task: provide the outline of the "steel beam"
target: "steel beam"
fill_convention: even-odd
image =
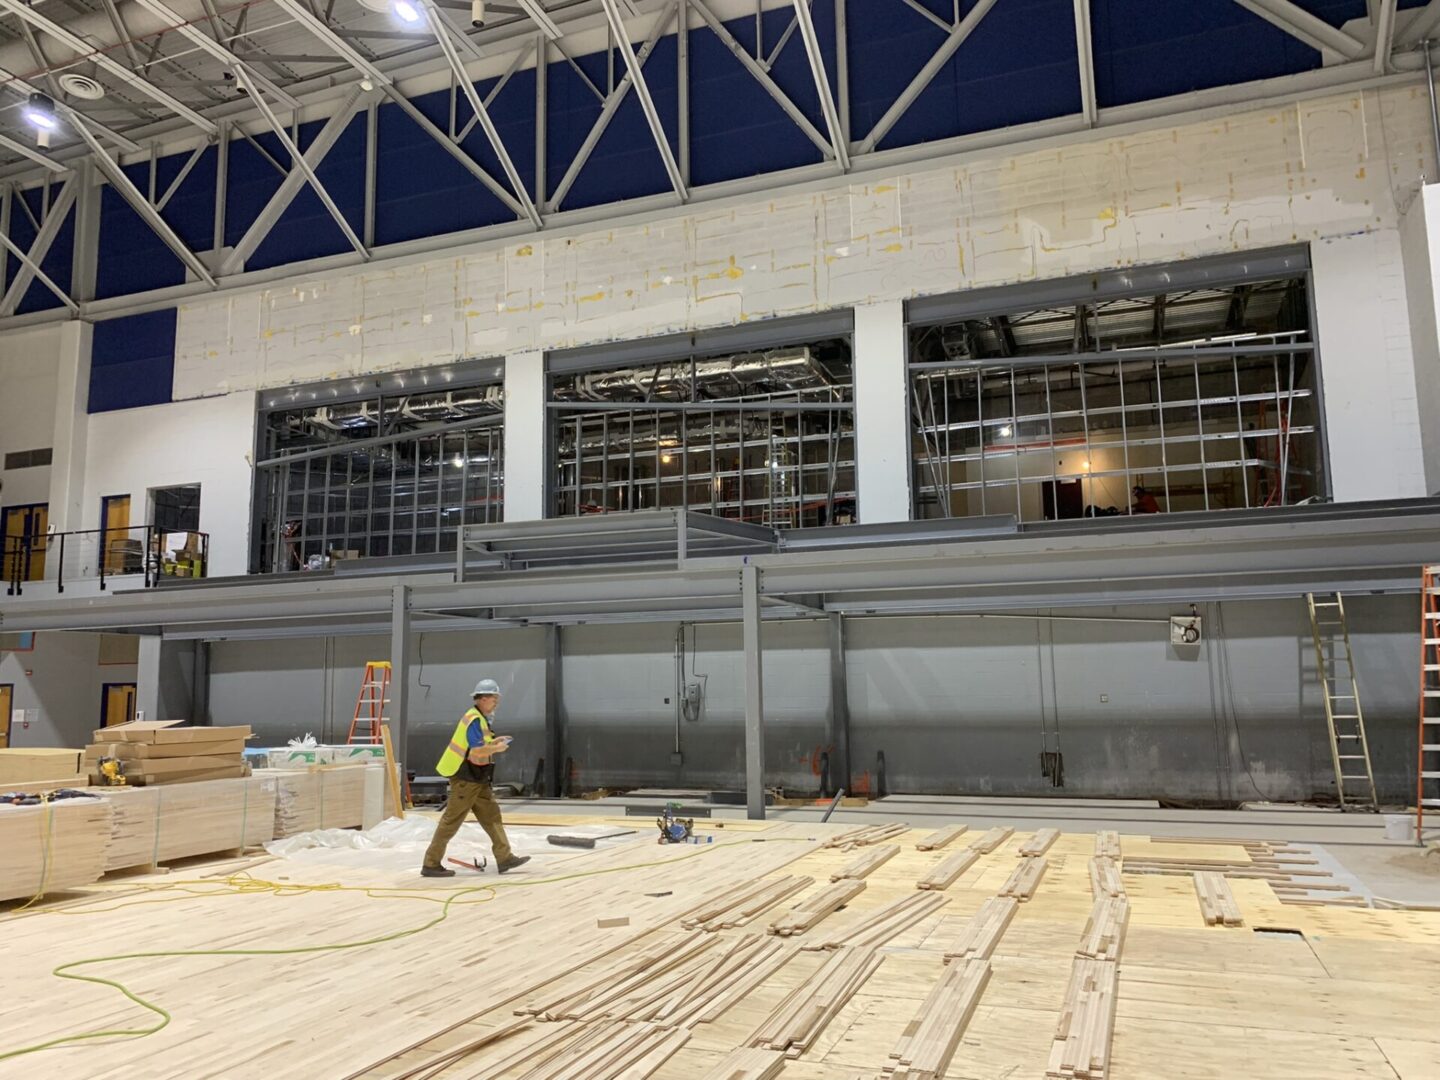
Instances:
[[[436,40],[469,102],[509,181],[514,196],[520,204],[525,215],[538,230],[543,224],[540,215],[521,179],[505,146],[459,57],[452,36],[453,31],[444,20],[432,0],[419,0],[425,9]]]
[[[847,0],[834,0],[834,28],[836,47],[837,93],[842,129],[847,147],[850,140],[851,129],[848,55]]]
[[[833,613],[827,616],[828,630],[830,695],[828,719],[828,739],[831,788],[847,790],[851,788],[849,739],[850,715],[848,699],[848,682],[845,643],[844,615]]]
[[[78,127],[82,120],[92,131],[99,132],[110,142],[123,150],[133,153],[139,153],[144,150],[138,143],[102,124],[87,117],[82,117],[62,101],[56,100],[55,105],[56,113],[70,123],[72,127]],[[0,85],[13,91],[20,96],[27,98],[31,94],[41,92],[37,87],[18,76],[0,67]]]
[[[37,265],[30,261],[25,252],[21,249],[4,233],[0,233],[0,243],[15,256],[22,263],[22,267],[27,268],[76,316],[79,312],[79,305],[70,297]]]
[[[519,217],[526,216],[523,207],[507,188],[492,176],[430,120],[407,98],[393,86],[383,87],[387,97],[398,106],[419,127],[429,135],[459,163],[482,183]]]
[[[52,203],[28,252],[22,253],[7,241],[7,245],[21,259],[21,264],[0,302],[0,317],[7,317],[13,314],[34,280],[38,277],[73,311],[78,311],[78,304],[54,284],[40,269],[77,198],[78,174],[71,174]]]
[[[795,13],[795,23],[800,30],[829,134],[834,157],[842,173],[848,173],[850,169],[849,149],[846,134],[832,92],[823,56],[813,24],[808,0],[792,0]]]
[[[945,41],[875,125],[857,149],[857,154],[865,154],[872,151],[904,114],[975,29],[994,5],[997,0],[977,0],[976,4],[952,30]]]
[[[747,818],[765,820],[763,657],[760,592],[760,569],[748,561],[740,570],[745,693],[745,761]]]
[[[226,121],[221,123],[217,146],[216,178],[212,235],[212,259],[218,261],[225,245],[226,225],[226,204],[228,196],[228,164],[230,140],[230,123]]]
[[[241,63],[241,59],[229,49],[202,31],[193,23],[186,20],[160,0],[131,0],[160,19],[175,32],[212,57],[232,67]],[[263,75],[252,70],[251,78],[289,109],[300,109],[300,102]]]
[[[93,63],[98,67],[207,133],[215,133],[216,124],[143,77],[112,58],[104,51],[99,49],[21,0],[0,0],[0,8],[43,31],[75,52],[80,59]]]
[[[545,731],[542,751],[546,765],[544,772],[545,796],[551,798],[562,796],[565,774],[563,705],[563,655],[561,626],[553,624],[545,625]]]
[[[535,128],[534,168],[535,174],[535,199],[542,205],[546,205],[548,181],[547,171],[548,79],[548,68],[549,46],[547,37],[543,34],[537,36],[535,55],[535,102],[534,106]]]
[[[689,185],[691,174],[690,161],[689,50],[688,32],[689,10],[686,0],[674,0],[676,13],[677,77],[677,128],[678,162],[682,178]]]
[[[329,119],[302,155],[281,126],[276,126],[276,130],[292,155],[293,165],[278,189],[220,266],[221,276],[237,273],[278,221],[308,179],[314,176],[314,169],[334,146],[357,112],[363,93],[357,85],[347,97],[341,108]],[[357,240],[347,223],[344,227],[353,244]],[[328,210],[334,202],[327,202]],[[338,214],[338,207],[330,212]]]
[[[374,246],[375,239],[377,185],[378,131],[378,102],[372,100],[366,108],[366,138],[365,177],[363,221],[363,241],[366,247]]]
[[[688,187],[681,173],[637,58],[615,0],[602,0],[602,4],[615,41],[633,83],[635,92],[650,129],[673,189],[682,203],[688,200]],[[656,18],[658,24],[668,24],[671,12],[667,11]]]
[[[1234,0],[1242,7],[1315,49],[1331,51],[1347,59],[1358,59],[1366,52],[1365,44],[1288,0]]]
[[[394,586],[391,593],[390,650],[391,676],[389,708],[385,710],[390,726],[391,742],[401,773],[403,788],[404,764],[408,759],[408,693],[409,683],[408,666],[412,634],[409,585],[399,584]]]
[[[1440,28],[1440,0],[1430,0],[1426,7],[1413,17],[1407,25],[1401,39],[1408,44],[1412,44],[1433,37]]]
[[[1082,115],[1087,126],[1095,127],[1098,117],[1098,110],[1095,80],[1090,0],[1074,0],[1074,17],[1077,47]]]
[[[540,29],[542,33],[547,39],[554,40],[562,36],[561,30],[536,0],[516,0],[519,7]]]
[[[199,161],[210,144],[208,138],[201,141],[184,163],[164,192],[154,204],[157,210],[162,211]]]
[[[1390,59],[1394,43],[1395,21],[1397,5],[1397,0],[1378,0],[1378,9],[1375,14],[1376,32],[1376,41],[1374,63],[1376,75],[1384,75],[1390,67]]]
[[[734,37],[702,0],[689,0],[690,4],[720,40],[781,107],[806,136],[818,147],[823,154],[829,155],[833,149],[830,143],[780,88],[764,68]]]
[[[216,286],[216,280],[198,257],[183,241],[160,215],[124,172],[106,153],[94,135],[83,122],[75,122],[75,129],[89,146],[94,159],[111,183],[132,208],[182,261],[193,274],[212,288]]]
[[[392,83],[391,78],[379,69],[351,46],[328,24],[319,18],[299,0],[271,0],[275,5],[283,10],[310,33],[326,44],[352,67],[377,85],[388,86]]]
[[[367,262],[370,257],[369,250],[357,234],[318,177],[314,166],[300,150],[290,134],[266,101],[249,68],[238,63],[234,69],[238,83],[245,89],[292,158],[292,171],[297,169],[302,173],[330,215],[357,253]],[[343,131],[358,110],[356,106],[363,91],[357,86],[336,115],[343,115],[347,118],[339,130]]]
[[[623,101],[633,82],[631,75],[627,72],[612,92],[604,98],[603,108],[568,167],[547,206],[552,212],[558,209]],[[664,20],[657,20],[637,56],[638,63],[642,67],[653,51],[665,28]]]
[[[87,160],[81,163],[76,173],[76,205],[73,235],[71,292],[77,301],[83,302],[94,299],[98,270],[100,216],[102,188],[96,174],[96,167],[92,161]]]
[[[0,146],[34,162],[53,172],[60,173],[68,171],[70,167],[41,152],[33,147],[4,135],[0,135]]]

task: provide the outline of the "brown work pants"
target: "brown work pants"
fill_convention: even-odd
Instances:
[[[442,868],[447,846],[466,818],[472,812],[491,840],[494,856],[497,863],[506,863],[513,855],[503,824],[500,809],[494,797],[491,784],[450,779],[447,802],[424,858],[424,866],[432,868]]]

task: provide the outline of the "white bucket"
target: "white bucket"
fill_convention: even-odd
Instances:
[[[1385,815],[1385,835],[1386,839],[1410,842],[1415,842],[1415,819],[1413,815],[1406,814],[1402,815]]]

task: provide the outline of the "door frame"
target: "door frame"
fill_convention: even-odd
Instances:
[[[29,533],[33,540],[37,535],[41,538],[48,536],[48,502],[31,502],[33,503],[0,505],[0,536],[9,536],[3,532],[9,516],[13,511],[45,511],[47,529],[39,534]],[[30,571],[35,551],[32,543],[31,551],[27,553],[20,581],[25,582],[41,579],[30,577]],[[8,557],[19,558],[18,552],[15,556],[8,556],[0,549],[0,575],[8,582],[10,575],[10,567],[5,563]],[[43,546],[41,550],[42,568],[45,551]]]
[[[4,708],[0,710],[0,747],[7,748],[13,747],[12,716],[14,705],[14,697],[15,683],[0,683],[0,697],[5,698],[7,703]]]
[[[99,728],[113,726],[106,723],[108,708],[108,702],[109,692],[115,688],[127,687],[136,691],[136,695],[131,699],[130,714],[126,722],[135,720],[136,704],[138,697],[138,684],[132,680],[102,683],[100,695],[100,719]]]

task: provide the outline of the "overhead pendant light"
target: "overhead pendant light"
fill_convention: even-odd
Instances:
[[[45,94],[36,92],[30,95],[22,114],[31,125],[42,131],[54,131],[58,126],[58,121],[53,100]]]
[[[421,16],[419,10],[411,0],[393,0],[392,9],[397,16],[407,23],[414,23],[420,21]]]

